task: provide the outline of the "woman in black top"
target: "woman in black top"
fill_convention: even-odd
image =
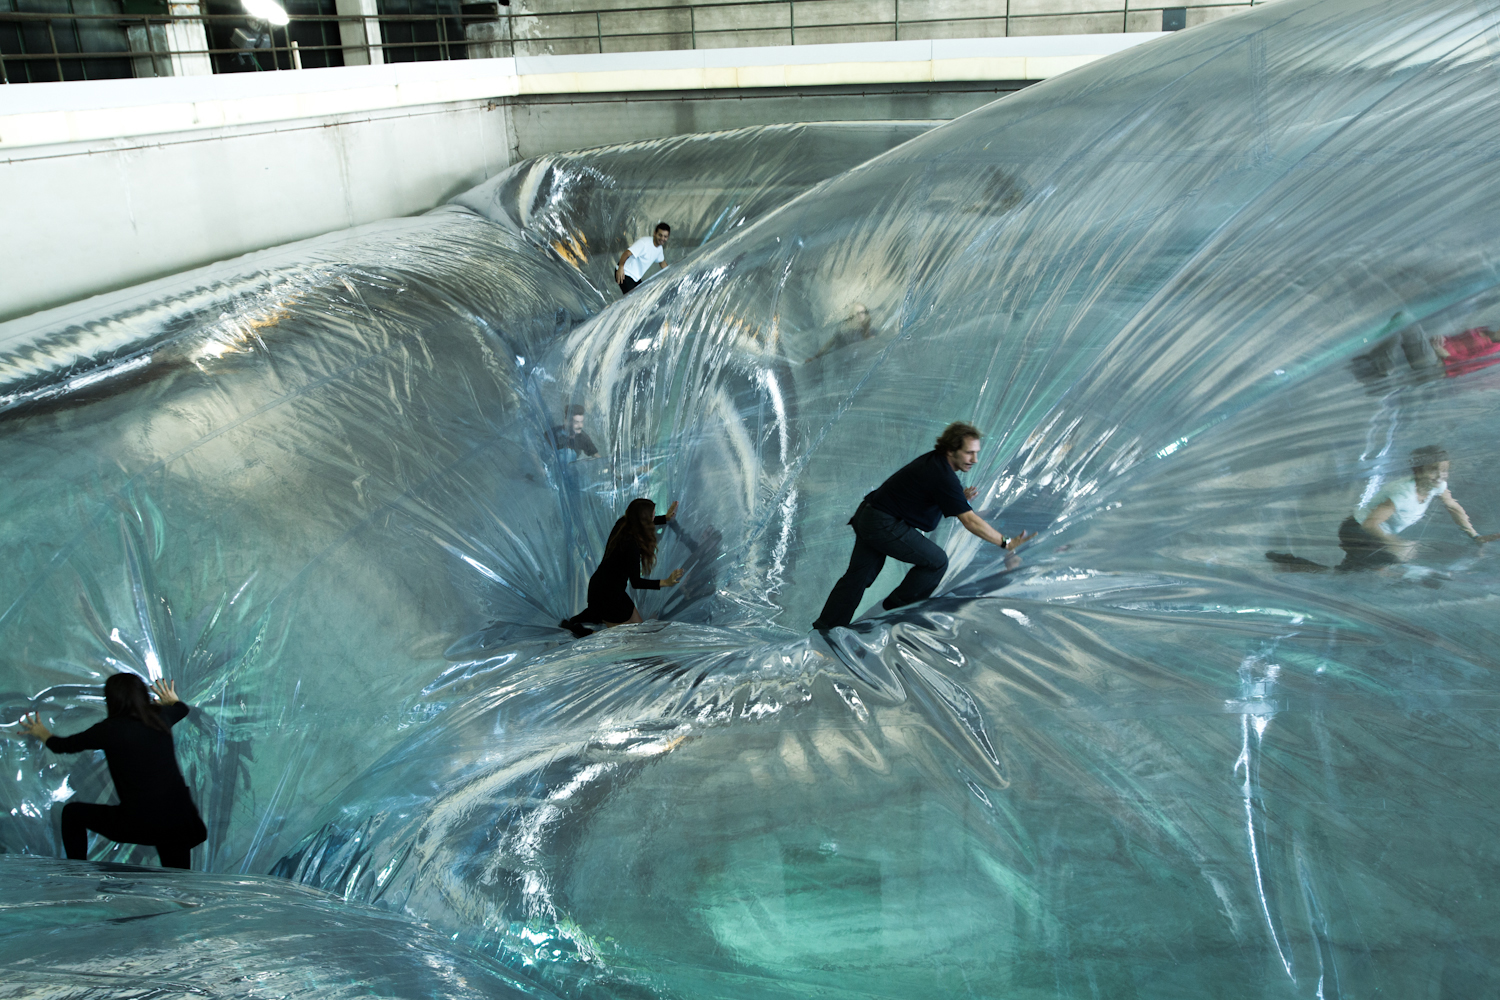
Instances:
[[[656,516],[653,500],[642,498],[630,502],[624,516],[617,520],[609,536],[603,558],[590,579],[587,609],[570,619],[565,619],[559,624],[579,637],[589,634],[586,624],[603,624],[608,627],[644,621],[626,590],[627,583],[638,589],[658,589],[663,586],[673,586],[683,577],[683,570],[679,567],[662,580],[645,578],[641,576],[655,565],[657,545],[656,527],[674,519],[678,504],[674,500],[665,516]]]
[[[156,846],[163,867],[189,868],[191,848],[205,841],[208,835],[177,764],[170,727],[188,715],[191,708],[178,699],[174,685],[160,680],[152,686],[158,702],[152,703],[146,684],[134,673],[122,672],[110,676],[104,685],[107,719],[76,735],[63,737],[52,734],[34,713],[20,722],[23,733],[42,740],[55,753],[77,753],[87,750],[103,750],[120,804],[115,806],[76,802],[67,804],[62,811],[62,839],[67,858],[87,859],[89,830],[117,842]]]

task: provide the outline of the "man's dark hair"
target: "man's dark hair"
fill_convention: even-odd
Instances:
[[[577,416],[583,416],[586,412],[585,407],[581,404],[575,403],[569,405],[566,410],[565,417],[570,418]]]
[[[653,232],[657,230],[664,230],[670,233],[671,227],[664,221],[659,223],[654,227]]]
[[[966,441],[972,438],[978,439],[983,437],[982,433],[973,425],[965,422],[954,422],[948,425],[935,442],[935,449],[945,455],[962,450]]]
[[[1441,463],[1449,461],[1449,455],[1443,447],[1436,445],[1428,445],[1415,449],[1411,454],[1411,468],[1420,469],[1439,465]]]

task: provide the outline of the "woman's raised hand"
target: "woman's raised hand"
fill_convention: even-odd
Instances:
[[[175,691],[175,682],[162,679],[152,683],[152,691],[160,705],[170,705],[180,701]]]
[[[670,573],[667,577],[662,580],[662,585],[667,587],[674,586],[681,580],[684,575],[684,568],[677,568]]]
[[[675,500],[670,504],[665,516],[666,520],[670,521],[674,519],[679,503]]]
[[[45,742],[52,734],[48,727],[41,723],[38,714],[34,712],[29,715],[23,715],[18,725],[22,735],[30,736]]]

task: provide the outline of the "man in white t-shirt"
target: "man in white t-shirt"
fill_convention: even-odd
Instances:
[[[1338,535],[1344,558],[1337,568],[1344,571],[1370,569],[1410,560],[1415,553],[1417,543],[1401,539],[1398,534],[1422,518],[1435,498],[1441,500],[1453,521],[1473,540],[1483,545],[1497,536],[1479,536],[1463,508],[1448,489],[1449,458],[1445,450],[1437,446],[1424,446],[1411,453],[1411,474],[1397,477],[1384,484],[1341,523]]]
[[[620,256],[615,273],[615,279],[623,294],[627,294],[644,280],[652,263],[657,263],[660,268],[665,268],[664,249],[670,234],[670,225],[661,221],[654,229],[652,236],[639,238]]]

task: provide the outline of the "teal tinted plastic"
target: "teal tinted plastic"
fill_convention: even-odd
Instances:
[[[270,872],[435,930],[452,960],[488,961],[557,996],[1472,997],[1493,989],[1494,965],[1496,563],[1437,503],[1399,536],[1418,548],[1386,569],[1338,573],[1340,522],[1406,473],[1416,447],[1446,447],[1449,489],[1481,534],[1500,529],[1487,427],[1500,400],[1500,368],[1444,362],[1497,316],[1494,6],[1284,1],[1156,41],[1013,95],[842,172],[778,208],[758,201],[745,147],[705,137],[650,163],[615,151],[523,166],[451,210],[288,251],[305,261],[199,291],[203,304],[134,370],[146,338],[112,340],[114,380],[86,382],[106,353],[92,348],[61,377],[59,338],[30,329],[32,375],[0,438],[23,493],[3,509],[14,571],[4,611],[10,713],[37,706],[65,732],[98,715],[85,689],[115,664],[178,677],[201,728],[178,741],[212,833],[205,861],[219,871]],[[985,429],[974,507],[1004,531],[1041,530],[1017,569],[951,523],[935,533],[951,564],[935,598],[823,637],[806,631],[849,556],[853,507],[954,418]],[[579,609],[609,528],[634,496],[682,502],[658,565],[688,571],[678,588],[636,595],[650,622],[575,640],[554,623]],[[100,770],[12,744],[6,850],[56,853],[49,810],[69,794],[102,795]],[[619,302],[609,259],[660,216],[692,251]],[[558,450],[548,433],[576,403],[600,454]],[[733,177],[720,201],[694,193],[679,235],[672,192]],[[103,318],[67,334],[102,344],[122,322]],[[742,226],[715,222],[729,207],[755,204]]]

